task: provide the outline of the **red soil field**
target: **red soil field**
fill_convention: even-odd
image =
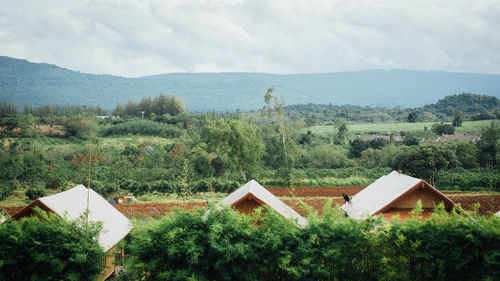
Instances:
[[[200,202],[187,202],[185,203],[158,203],[136,204],[130,204],[114,205],[118,210],[128,217],[132,216],[133,217],[150,217],[157,214],[151,209],[155,208],[160,214],[162,216],[171,211],[176,207],[187,210],[197,207],[206,208],[206,203]],[[468,210],[472,209],[475,203],[480,203],[479,214],[491,214],[498,211],[500,208],[500,195],[488,195],[466,196],[456,196],[450,195],[449,197],[456,203],[460,203],[464,209]],[[312,208],[312,211],[317,211],[320,216],[322,214],[322,210],[328,199],[328,198],[305,198],[301,199],[283,199],[284,203],[289,205],[300,214],[305,214],[306,212],[300,205],[299,201],[303,202]],[[344,203],[343,198],[333,198],[331,208],[338,204],[340,205]],[[323,195],[322,197],[327,197]]]
[[[320,197],[328,197],[332,198],[332,207],[343,204],[342,193],[352,196],[362,190],[366,186],[343,186],[341,187],[299,187],[293,188],[279,187],[267,189],[274,195],[280,197],[299,197],[295,198],[283,199],[284,202],[302,214],[306,213],[300,205],[299,200],[305,203],[311,207],[313,211],[317,211],[321,215],[324,204],[327,202],[328,198],[317,198]],[[173,203],[154,203],[132,204],[115,204],[114,206],[127,217],[149,217],[158,215],[162,216],[172,211],[176,207],[187,210],[197,207],[206,208],[207,204],[203,202],[177,202]],[[474,203],[480,203],[479,214],[491,214],[500,210],[500,195],[483,195],[485,194],[472,195],[469,193],[457,191],[444,191],[443,193],[456,203],[460,203],[465,210],[472,210]],[[24,207],[5,207],[5,209],[11,216]]]
[[[185,210],[189,210],[198,207],[206,208],[207,204],[203,202],[187,202],[183,203],[181,202],[177,203],[155,203],[133,204],[115,204],[114,207],[127,217],[150,217],[158,215],[163,216],[168,213],[173,211],[177,207]]]
[[[268,188],[269,191],[274,195],[278,197],[342,197],[343,192],[351,197],[366,187],[367,186],[340,186],[338,187],[297,187],[293,188],[287,187],[282,187]]]

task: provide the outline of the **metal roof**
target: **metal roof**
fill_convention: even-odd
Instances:
[[[344,203],[341,207],[347,214],[349,216],[358,219],[362,218],[367,215],[373,215],[385,207],[394,200],[401,196],[423,180],[408,176],[394,171],[381,177],[361,191],[351,198],[351,203]]]
[[[9,213],[4,209],[2,209],[4,208],[0,209],[0,224],[1,224],[6,221],[8,217],[10,217]]]
[[[217,204],[222,205],[226,205],[232,207],[251,194],[259,201],[265,204],[280,214],[284,217],[288,219],[296,219],[297,223],[302,227],[307,226],[308,223],[307,220],[290,207],[283,202],[262,186],[256,181],[252,179],[251,181],[250,181],[233,192]]]
[[[103,229],[99,236],[98,242],[104,252],[108,251],[127,235],[131,231],[133,227],[130,221],[101,196],[90,188],[89,209],[89,221],[96,222],[102,222]],[[39,198],[38,200],[48,207],[59,216],[72,220],[76,219],[83,215],[87,207],[87,198],[88,190],[84,185],[79,185],[71,189],[54,195]]]

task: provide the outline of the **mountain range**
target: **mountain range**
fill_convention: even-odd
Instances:
[[[500,97],[500,74],[466,73],[435,71],[389,70],[373,70],[346,72],[299,74],[233,73],[176,73],[130,78],[108,75],[101,75],[82,73],[53,65],[0,56],[0,101],[22,105],[26,102],[36,105],[49,104],[63,105],[68,104],[97,105],[110,109],[114,108],[118,103],[124,104],[129,100],[138,101],[143,97],[150,97],[162,94],[181,96],[188,111],[201,111],[214,110],[227,112],[236,110],[247,111],[259,109],[264,105],[264,95],[267,88],[274,87],[275,96],[280,96],[289,104],[306,104],[310,103],[342,105],[346,104],[381,107],[417,107],[432,103],[446,96],[462,93],[473,93]]]

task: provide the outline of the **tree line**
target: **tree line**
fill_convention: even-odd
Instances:
[[[311,104],[287,105],[284,109],[288,117],[292,120],[298,120],[302,118],[309,120],[315,124],[330,125],[334,124],[335,120],[342,118],[354,122],[368,122],[372,123],[387,122],[448,122],[454,119],[457,112],[461,114],[464,120],[477,120],[500,119],[500,101],[498,98],[491,96],[466,93],[451,95],[439,100],[434,104],[427,104],[422,107],[414,108],[395,108],[379,107],[357,106],[353,105]]]

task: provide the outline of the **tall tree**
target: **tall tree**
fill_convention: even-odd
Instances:
[[[427,146],[417,146],[407,150],[401,150],[396,157],[391,166],[397,170],[402,170],[410,175],[429,180],[431,184],[434,184],[435,179],[438,172],[455,167],[459,164],[456,156],[453,150],[441,145],[429,145]]]
[[[481,166],[488,167],[493,167],[498,166],[497,158],[499,160],[500,150],[500,130],[494,122],[492,122],[490,127],[483,130],[481,135],[481,139],[477,142],[478,152],[478,161]]]
[[[264,146],[261,135],[260,129],[254,125],[237,120],[219,120],[207,122],[203,129],[203,133],[207,141],[207,149],[216,152],[219,157],[226,158],[230,168],[240,173],[245,182],[249,174],[257,168],[261,161],[264,151]]]
[[[463,122],[463,114],[459,111],[455,111],[454,114],[454,118],[452,124],[455,127],[461,127]]]
[[[277,135],[280,148],[280,152],[283,157],[282,162],[281,168],[279,169],[279,173],[284,179],[288,184],[292,185],[292,172],[294,164],[294,159],[290,149],[290,147],[292,144],[290,129],[288,125],[285,121],[284,109],[285,103],[284,99],[279,100],[276,96],[273,95],[274,87],[271,87],[267,89],[264,99],[266,104],[263,108],[261,112],[263,116],[266,115],[269,119],[277,121]]]
[[[418,117],[416,112],[410,112],[408,115],[407,120],[409,123],[413,123],[417,122]]]

